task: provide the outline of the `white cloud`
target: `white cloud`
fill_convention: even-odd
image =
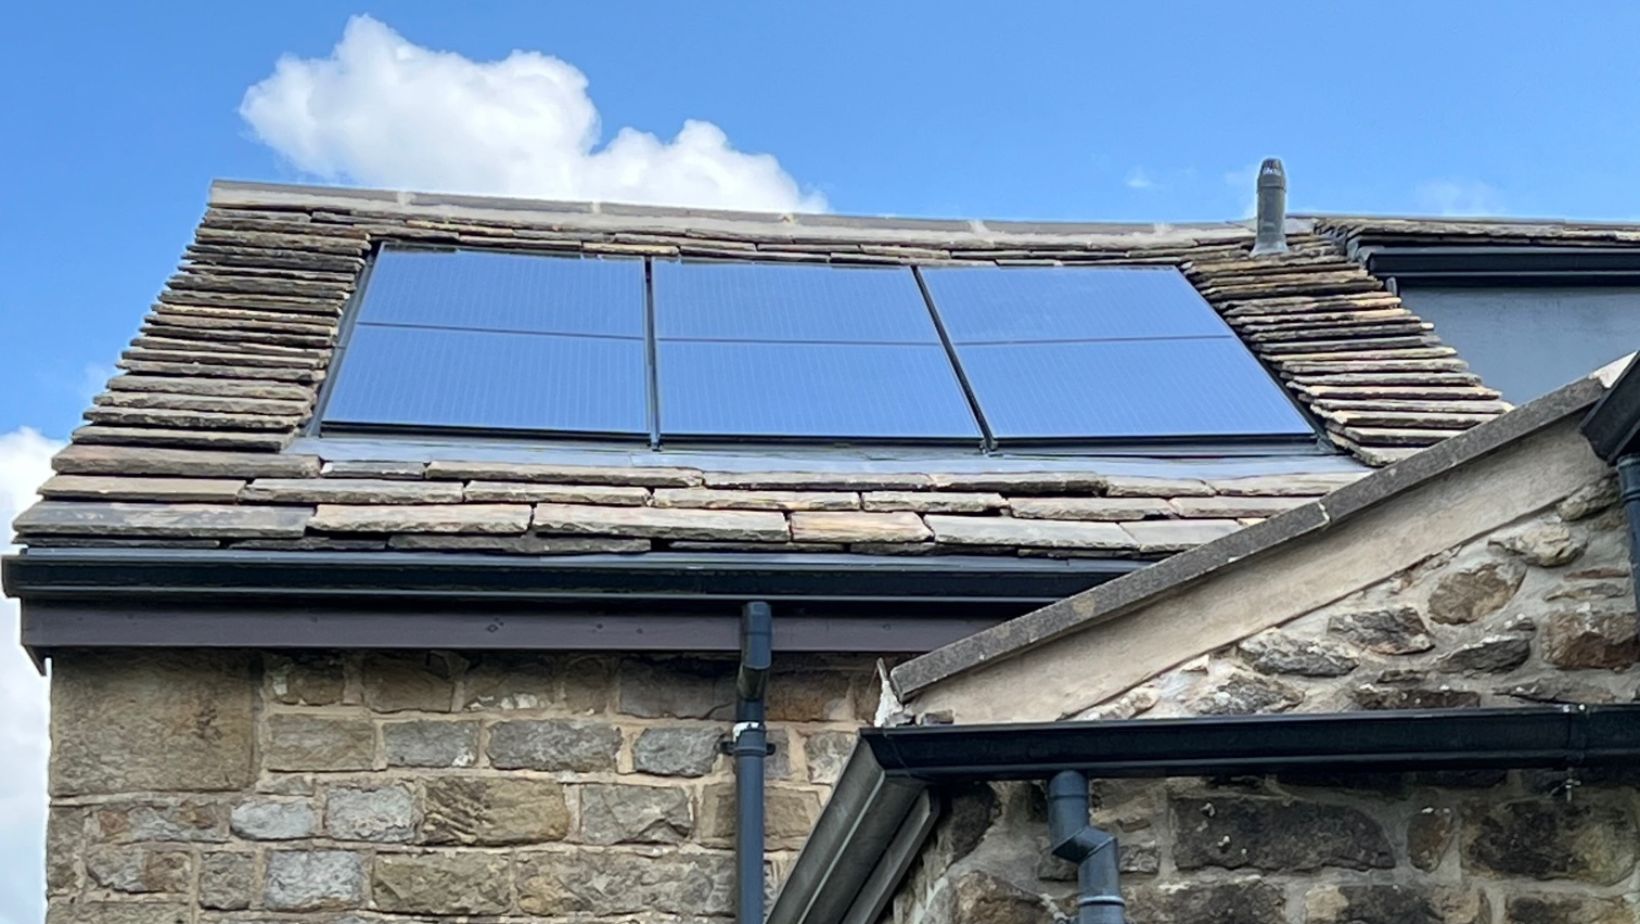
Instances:
[[[571,64],[537,51],[515,50],[502,60],[480,61],[415,45],[378,20],[356,15],[328,57],[307,59],[287,55],[278,60],[273,74],[248,89],[239,110],[259,138],[300,170],[328,180],[400,188],[539,197],[782,211],[821,211],[827,204],[820,194],[802,189],[772,155],[739,152],[715,123],[688,119],[672,140],[624,127],[601,147],[599,113],[587,92],[588,78]]]
[[[45,780],[48,748],[46,684],[16,642],[18,635],[16,601],[0,598],[0,711],[0,748],[6,772],[0,775],[0,868],[7,872],[0,876],[0,922],[7,924],[35,924],[43,918],[43,844],[46,805]],[[36,488],[50,475],[49,459],[61,446],[28,427],[0,435],[0,529],[0,551],[9,551],[11,519],[34,501]]]
[[[1415,191],[1418,211],[1445,216],[1494,216],[1503,214],[1505,210],[1502,194],[1496,187],[1478,180],[1460,179],[1438,179],[1421,183]]]
[[[1257,192],[1257,179],[1261,162],[1256,162],[1249,165],[1224,172],[1222,178],[1225,184],[1232,189],[1241,204],[1238,219],[1255,218],[1258,209]]]
[[[1127,188],[1135,190],[1148,190],[1156,187],[1156,182],[1148,171],[1143,167],[1135,167],[1130,170],[1123,183]]]

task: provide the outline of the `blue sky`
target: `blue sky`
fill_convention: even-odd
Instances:
[[[1581,3],[1574,14],[1541,2],[1272,3],[1049,4],[1003,8],[945,4],[671,5],[404,2],[346,7],[332,2],[29,4],[9,10],[0,49],[0,176],[0,370],[0,521],[24,501],[52,447],[18,430],[66,437],[184,248],[213,177],[375,183],[593,197],[829,208],[838,212],[1060,219],[1163,220],[1242,218],[1250,203],[1253,165],[1269,154],[1286,159],[1294,209],[1404,213],[1490,213],[1640,220],[1640,4]],[[0,658],[0,694],[36,705],[12,709],[0,743],[32,770],[1,775],[0,806],[41,803],[39,687],[9,647]],[[0,865],[36,870],[37,818],[0,822]],[[38,877],[0,880],[0,922],[38,920]],[[332,59],[352,13],[373,15],[376,27],[354,35],[352,64]],[[716,125],[673,140],[689,119]],[[605,148],[623,127],[659,136],[634,135]],[[265,89],[246,116],[247,90]]]

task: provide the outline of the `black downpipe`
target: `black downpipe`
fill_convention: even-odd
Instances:
[[[1125,924],[1125,902],[1120,896],[1117,840],[1113,835],[1091,824],[1089,818],[1090,805],[1088,776],[1080,772],[1068,770],[1055,774],[1048,783],[1048,819],[1052,854],[1078,865],[1078,909],[1077,924]]]
[[[1625,512],[1628,529],[1630,567],[1638,613],[1640,613],[1640,454],[1626,454],[1619,457],[1615,463],[1618,474],[1620,493]]]
[[[745,604],[742,611],[741,634],[741,659],[737,677],[737,705],[730,749],[734,762],[737,809],[736,832],[736,924],[764,924],[764,793],[765,763],[768,753],[765,694],[772,658],[772,619],[769,604],[758,601]]]

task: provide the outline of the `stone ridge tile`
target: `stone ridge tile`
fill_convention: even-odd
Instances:
[[[839,542],[850,543],[921,542],[931,538],[932,533],[915,512],[793,512],[789,518],[793,541]]]
[[[662,539],[688,539],[738,541],[785,541],[790,537],[785,517],[777,512],[644,507],[636,508],[542,503],[535,507],[534,529],[543,534],[602,535]]]
[[[859,510],[861,496],[852,492],[818,491],[730,490],[710,488],[663,488],[655,490],[652,502],[656,507],[798,511],[816,510],[823,511]]]
[[[913,490],[923,490],[932,486],[932,479],[928,475],[916,473],[816,472],[707,472],[703,475],[707,487],[746,490],[786,489],[820,491]]]
[[[323,532],[359,533],[442,533],[520,535],[528,529],[532,509],[525,504],[362,505],[320,504],[310,524],[312,529]]]
[[[434,461],[427,464],[425,478],[439,480],[533,482],[660,487],[687,487],[702,484],[702,474],[697,470],[688,468],[656,467],[585,466],[537,463]]]
[[[226,479],[55,475],[39,488],[39,493],[48,500],[65,498],[136,501],[234,503],[246,482],[238,479]]]
[[[1111,523],[1079,521],[1031,520],[1008,517],[980,517],[929,515],[923,519],[933,531],[937,542],[944,545],[981,546],[1010,546],[1030,548],[1066,548],[1113,551],[1134,551],[1139,544],[1120,527]]]
[[[320,461],[317,456],[246,452],[236,452],[79,444],[67,447],[52,459],[54,471],[67,474],[249,478],[262,477],[311,477],[319,475]]]
[[[461,503],[463,499],[462,485],[456,483],[357,478],[329,479],[284,479],[263,478],[252,481],[242,492],[240,499],[246,502],[279,503],[392,504],[448,504]]]
[[[1121,523],[1121,528],[1131,537],[1141,553],[1171,552],[1180,551],[1198,546],[1245,528],[1242,524],[1233,519],[1205,519],[1153,520]]]
[[[1170,517],[1178,514],[1166,501],[1152,497],[1043,497],[1039,498],[1013,498],[1008,502],[1013,515],[1020,518],[1107,521],[1137,520],[1157,517]]]
[[[1146,497],[1157,498],[1191,496],[1208,496],[1215,493],[1207,482],[1198,479],[1121,475],[1108,475],[1106,479],[1105,495],[1113,497]]]
[[[297,538],[303,535],[312,507],[260,507],[200,504],[146,504],[43,501],[17,517],[13,525],[20,535],[136,537],[170,537],[188,539],[234,538]]]
[[[467,502],[563,503],[617,506],[643,506],[650,497],[649,489],[637,486],[556,484],[522,482],[474,481],[468,483],[463,496]]]
[[[1372,472],[1364,469],[1351,472],[1266,475],[1211,480],[1207,483],[1219,494],[1237,496],[1290,496],[1311,498],[1329,493],[1337,488],[1350,484]]]
[[[1187,518],[1206,518],[1269,517],[1312,501],[1314,497],[1290,496],[1248,497],[1244,496],[1216,496],[1175,498],[1171,503],[1180,516]]]
[[[937,474],[930,476],[935,490],[972,491],[994,491],[1025,494],[1097,494],[1105,492],[1108,482],[1105,476],[1087,472],[1013,472],[1001,473]]]
[[[412,551],[439,551],[539,555],[557,555],[648,552],[652,545],[651,540],[613,538],[480,535],[418,534],[390,536],[387,543],[389,549]]]
[[[864,509],[870,511],[911,511],[921,513],[984,513],[1005,508],[1008,504],[1001,494],[993,492],[937,492],[873,491],[861,495]]]
[[[327,461],[323,463],[321,475],[328,478],[355,478],[409,480],[419,480],[423,478],[426,463],[417,461],[396,461],[392,460],[372,461],[344,461]]]

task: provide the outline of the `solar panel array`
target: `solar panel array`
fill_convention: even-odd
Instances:
[[[857,267],[515,255],[486,252],[386,249],[375,259],[321,417],[328,431],[380,429],[646,437],[653,441],[756,440],[934,442],[978,444],[1310,437],[1313,429],[1240,341],[1181,275],[1171,268],[1047,267]]]

